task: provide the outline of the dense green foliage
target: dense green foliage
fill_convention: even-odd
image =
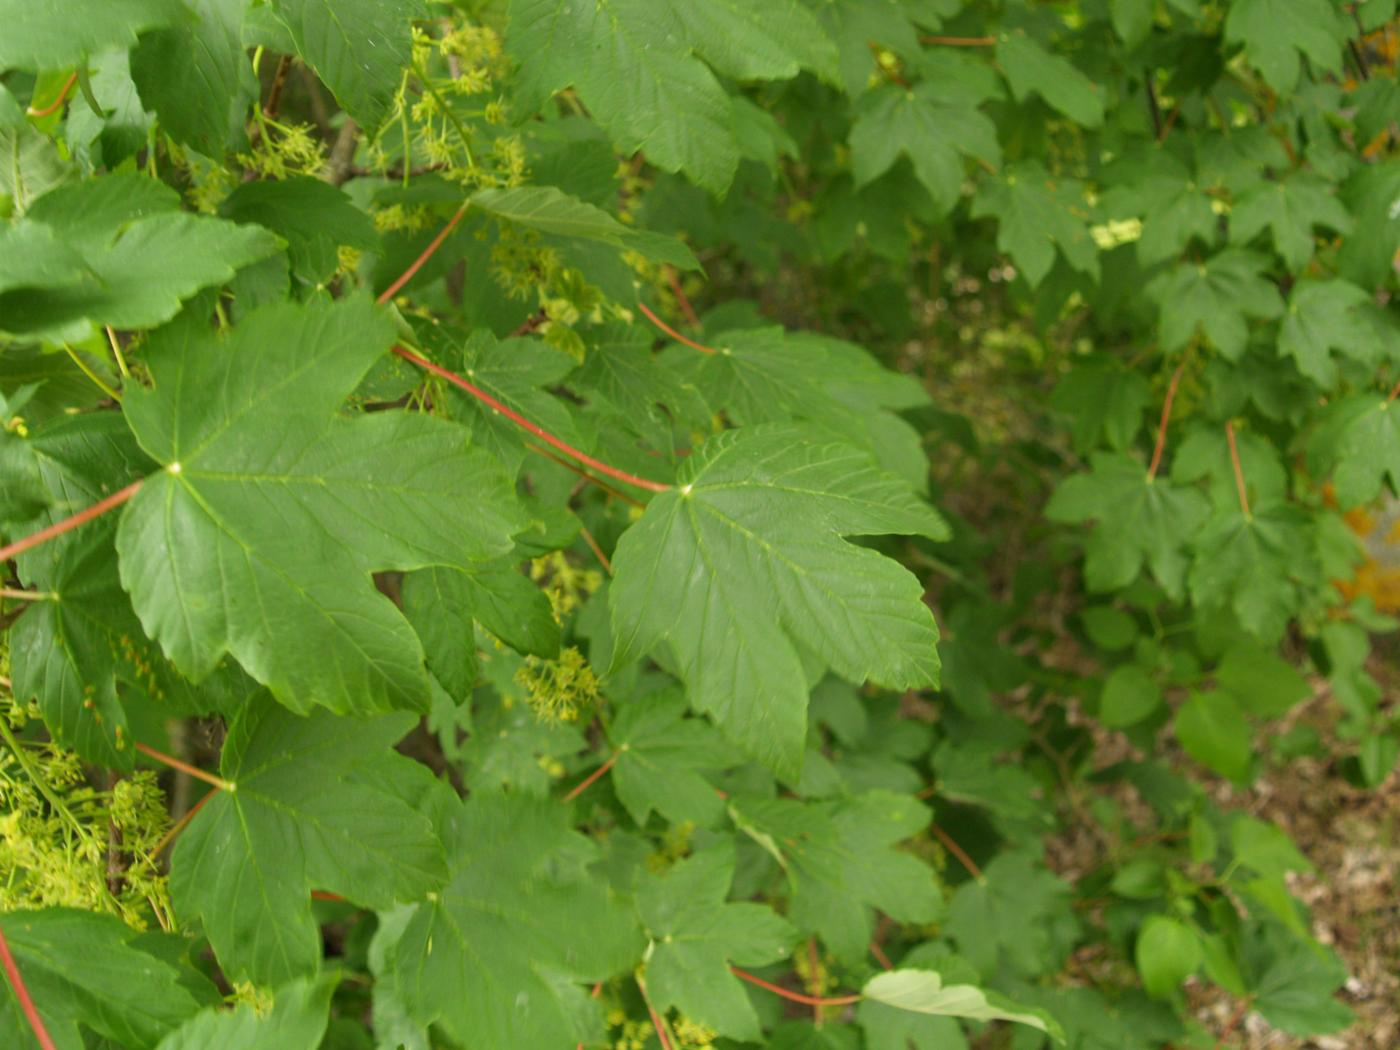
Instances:
[[[0,1040],[6,1047],[661,1048],[1209,1047],[1237,1036],[1247,1011],[1297,1037],[1347,1028],[1343,970],[1288,887],[1310,863],[1277,827],[1220,805],[1214,788],[1329,747],[1342,774],[1373,787],[1395,766],[1400,736],[1366,660],[1395,600],[1355,530],[1400,483],[1400,328],[1391,305],[1400,250],[1394,0],[750,0],[0,0],[0,536],[5,540],[0,778]],[[1325,678],[1340,714],[1326,739],[1286,717]],[[1048,840],[1080,842],[1073,863],[1047,855]],[[1224,999],[1230,1020],[1209,1023],[1200,1004]]]

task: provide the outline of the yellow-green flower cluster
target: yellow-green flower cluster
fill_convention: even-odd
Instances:
[[[543,659],[529,655],[515,676],[515,682],[526,690],[528,702],[539,720],[552,723],[577,721],[581,711],[593,708],[599,700],[598,679],[577,646],[561,650],[558,659]]]

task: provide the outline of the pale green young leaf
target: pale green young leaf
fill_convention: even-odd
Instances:
[[[1131,584],[1145,563],[1169,594],[1180,594],[1186,565],[1183,546],[1205,520],[1210,509],[1202,496],[1194,490],[1173,484],[1164,477],[1149,478],[1144,465],[1123,453],[1094,453],[1089,473],[1073,475],[1060,483],[1044,512],[1052,522],[1097,522],[1086,542],[1086,581],[1092,591],[1109,591]]]
[[[317,73],[348,112],[363,127],[372,132],[383,122],[393,102],[405,68],[411,64],[411,19],[424,17],[427,11],[420,0],[275,0],[273,7],[291,35],[299,54]]]
[[[760,1023],[742,983],[728,970],[731,964],[747,967],[764,966],[785,959],[798,935],[794,927],[764,904],[727,901],[735,864],[734,848],[727,842],[706,849],[678,862],[662,876],[643,875],[637,890],[637,908],[643,926],[652,943],[646,959],[646,979],[653,1006],[661,1012],[672,1008],[726,1037],[751,1042],[761,1039]]]
[[[160,1041],[155,1050],[266,1050],[316,1050],[321,1046],[329,1018],[330,1000],[338,980],[338,974],[327,973],[317,978],[302,978],[273,989],[271,1010],[264,1015],[246,1001],[231,1010],[206,1008]]]
[[[699,270],[699,264],[688,247],[680,239],[624,225],[603,209],[572,196],[552,186],[521,186],[507,189],[488,189],[477,192],[470,199],[471,205],[497,218],[550,235],[597,241],[624,251],[633,251],[655,261],[669,264],[685,270]]]
[[[37,911],[16,910],[0,913],[0,927],[37,1010],[59,1050],[80,1050],[89,1044],[80,1031],[81,1027],[126,1047],[151,1047],[214,998],[214,989],[190,970],[181,971],[164,957],[141,949],[137,932],[112,916],[66,908],[50,908]],[[7,982],[0,996],[0,1038],[6,1047],[29,1050],[39,1045]]]
[[[264,697],[251,703],[231,726],[220,763],[221,776],[235,785],[234,791],[219,790],[178,839],[172,861],[172,895],[180,915],[199,919],[226,975],[272,985],[316,972],[321,959],[321,940],[310,902],[311,889],[329,890],[366,907],[380,908],[420,899],[446,881],[447,865],[431,821],[420,813],[411,796],[415,775],[429,776],[423,768],[391,749],[415,721],[404,713],[363,721],[319,712],[302,719]]]
[[[1135,961],[1146,992],[1157,998],[1165,998],[1174,994],[1182,981],[1192,974],[1202,963],[1202,950],[1199,938],[1192,928],[1179,920],[1165,915],[1152,915],[1144,922],[1135,945]]]
[[[624,972],[641,958],[642,940],[631,911],[586,867],[598,857],[595,845],[569,827],[569,809],[553,800],[479,794],[449,809],[443,831],[451,869],[450,882],[432,901],[418,905],[388,957],[410,1015],[422,1024],[435,1023],[460,1043],[482,1050],[519,1050],[520,1046],[550,1047],[590,1041],[602,1034],[601,1012],[581,985]]]
[[[337,419],[333,413],[393,339],[386,318],[361,299],[268,307],[250,314],[226,337],[218,338],[198,325],[179,324],[152,337],[145,352],[155,388],[128,390],[123,409],[140,443],[165,469],[150,478],[123,513],[118,539],[122,579],[146,628],[181,670],[197,680],[229,653],[291,709],[305,712],[317,703],[342,712],[368,713],[403,707],[427,710],[429,693],[421,646],[404,616],[372,585],[370,571],[448,565],[466,568],[504,554],[525,522],[507,480],[488,455],[468,448],[464,429],[419,414],[389,413]]]
[[[1020,30],[1000,35],[996,45],[996,60],[1018,101],[1032,94],[1039,95],[1049,105],[1085,128],[1094,128],[1103,124],[1104,106],[1102,89],[1066,59],[1048,51],[1039,43]]]
[[[1188,754],[1218,774],[1242,783],[1248,780],[1252,758],[1250,726],[1239,706],[1231,696],[1223,692],[1199,693],[1193,692],[1177,711],[1173,724],[1176,737]]]
[[[973,206],[973,217],[994,217],[998,224],[997,246],[1008,254],[1031,286],[1038,285],[1052,269],[1057,249],[1074,269],[1097,279],[1099,272],[1098,250],[1090,234],[1083,184],[1075,179],[1052,176],[1038,161],[1025,161],[1010,168],[1001,176],[982,179]]]
[[[1160,330],[1163,349],[1170,352],[1183,348],[1200,330],[1229,361],[1239,361],[1246,349],[1249,320],[1273,320],[1283,313],[1283,305],[1276,287],[1265,275],[1267,263],[1263,257],[1251,252],[1229,249],[1211,257],[1203,263],[1185,262],[1153,281],[1147,290],[1161,308]]]
[[[142,103],[157,114],[162,130],[178,141],[214,158],[244,139],[243,122],[259,87],[240,37],[247,0],[187,0],[194,16],[177,19],[172,25],[144,34],[131,53],[131,74],[139,90]]]
[[[916,579],[898,564],[840,537],[905,532],[939,538],[947,535],[942,519],[894,478],[875,469],[867,455],[849,446],[822,443],[802,427],[763,426],[728,432],[706,442],[686,461],[677,488],[653,498],[641,520],[625,532],[614,554],[615,579],[609,591],[618,666],[669,643],[693,706],[714,716],[725,732],[748,752],[790,778],[798,774],[806,731],[807,689],[802,652],[812,653],[851,681],[873,680],[893,688],[937,684],[937,630]]]
[[[1349,34],[1346,25],[1336,7],[1325,0],[1240,0],[1230,7],[1224,26],[1226,41],[1242,46],[1247,57],[1274,91],[1285,96],[1292,93],[1299,79],[1301,61],[1305,57],[1320,71],[1340,72],[1342,64],[1342,49]]]
[[[897,969],[878,974],[867,981],[862,990],[864,999],[903,1011],[936,1016],[957,1017],[979,1022],[1004,1020],[1040,1030],[1063,1042],[1063,1035],[1057,1023],[1044,1010],[1022,1008],[976,986],[968,984],[945,984],[940,973],[926,969]]]
[[[1241,702],[1251,713],[1264,717],[1277,717],[1287,713],[1295,705],[1312,694],[1312,688],[1307,679],[1290,664],[1274,653],[1246,642],[1242,642],[1230,647],[1214,674],[1218,684]]]
[[[786,870],[792,893],[788,917],[803,933],[815,934],[843,961],[855,964],[866,957],[874,923],[873,908],[901,922],[922,923],[934,920],[941,910],[941,892],[932,870],[913,855],[895,848],[900,842],[928,827],[930,811],[911,797],[876,790],[863,795],[830,801],[806,802],[789,799],[739,799],[731,804],[747,833],[765,835],[775,846]]]
[[[965,177],[965,157],[974,157],[995,165],[1002,159],[994,125],[971,101],[953,94],[936,81],[924,81],[910,89],[887,83],[858,97],[850,138],[852,166],[857,188],[874,180],[892,167],[902,154],[908,157],[917,176],[941,210],[948,211],[958,202]]]
[[[184,22],[192,17],[178,0],[107,0],[82,4],[80,11],[67,4],[29,3],[24,0],[0,0],[0,24],[6,28],[0,36],[0,71],[17,68],[38,72],[74,66],[93,53],[107,49],[130,47],[143,31]]]

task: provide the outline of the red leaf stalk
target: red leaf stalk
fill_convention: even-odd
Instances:
[[[863,997],[859,994],[831,997],[817,997],[798,993],[769,982],[735,966],[730,965],[730,972],[741,979],[778,995],[790,1001],[811,1006],[840,1006],[858,1003]]]
[[[714,348],[707,346],[689,338],[671,327],[663,321],[644,303],[639,303],[639,309],[658,329],[676,341],[704,353],[711,354],[718,353]]]
[[[1232,421],[1227,421],[1226,426],[1227,439],[1241,510],[1246,519],[1250,519],[1252,515],[1247,495],[1247,489],[1238,452],[1235,434]]]
[[[398,278],[394,281],[377,297],[376,302],[382,304],[388,302],[418,271],[436,252],[467,211],[469,204],[463,203],[443,228]]]
[[[621,752],[615,752],[609,756],[605,762],[574,788],[564,797],[564,802],[572,802],[589,787],[607,773],[617,761]]]
[[[212,785],[222,790],[231,792],[235,790],[235,784],[157,750],[141,742],[137,742],[135,746],[138,751],[174,769],[178,770]]]
[[[1164,402],[1158,429],[1155,446],[1148,473],[1148,479],[1154,479],[1160,464],[1165,445],[1167,427],[1170,417],[1172,407],[1177,390],[1186,363],[1184,357],[1176,369],[1169,383]]]
[[[63,85],[58,95],[52,102],[41,108],[27,108],[26,116],[33,118],[40,118],[50,115],[62,106],[77,79],[78,75],[76,69]]]
[[[38,546],[91,520],[123,504],[133,497],[142,485],[143,480],[137,480],[95,504],[71,516],[0,549],[0,562],[4,562],[21,553]]]
[[[32,1031],[42,1050],[58,1050],[47,1029],[27,989],[4,934],[0,930],[0,961],[3,965],[10,984]]]

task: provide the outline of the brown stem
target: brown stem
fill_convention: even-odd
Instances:
[[[602,550],[597,541],[586,527],[580,526],[580,535],[603,567],[609,576],[613,575],[613,569],[610,561]]]
[[[606,761],[581,782],[572,789],[563,799],[564,803],[572,802],[588,788],[607,773],[617,761],[621,753],[620,751],[615,751],[608,757]]]
[[[798,993],[769,982],[736,966],[730,965],[730,972],[740,979],[769,991],[793,1002],[813,1006],[837,1006],[850,1005],[860,1001],[863,997],[858,994],[830,997],[816,997]]]
[[[1148,473],[1149,480],[1154,479],[1160,464],[1165,445],[1167,428],[1173,403],[1186,362],[1184,357],[1174,372],[1168,386],[1160,419],[1155,446]]]
[[[463,203],[446,224],[413,262],[406,268],[404,272],[377,297],[376,302],[382,304],[387,302],[408,282],[439,248],[467,211],[469,204]]]
[[[682,311],[685,315],[688,323],[691,327],[698,330],[702,327],[697,314],[684,291],[675,268],[667,266],[666,273],[668,283]]]
[[[638,303],[639,309],[658,329],[678,342],[704,353],[713,354],[718,352],[713,348],[692,340],[674,329],[663,321],[644,303]]]
[[[58,95],[52,102],[41,108],[35,108],[31,107],[26,110],[26,116],[33,118],[41,118],[49,115],[62,106],[78,77],[76,69],[64,84]]]
[[[994,46],[997,39],[993,36],[968,37],[936,35],[924,35],[919,38],[921,43],[947,46],[964,47],[971,47]]]
[[[149,757],[166,765],[212,785],[222,790],[232,792],[236,790],[236,785],[233,783],[159,751],[139,741],[135,745],[136,749]]]
[[[95,504],[71,516],[0,549],[0,562],[4,562],[23,552],[38,546],[83,524],[123,504],[132,498],[143,484],[143,480],[137,480]]]
[[[975,879],[981,882],[985,881],[985,876],[980,868],[963,849],[946,831],[936,824],[931,824],[930,829],[935,836]]]
[[[30,995],[2,930],[0,930],[0,959],[12,988],[30,1027],[40,1047],[44,1050],[57,1050],[55,1043],[47,1030],[43,1020]]]
[[[1248,501],[1246,485],[1238,452],[1234,430],[1232,421],[1227,421],[1226,426],[1227,439],[1241,510],[1247,520],[1252,518],[1250,506]]]

